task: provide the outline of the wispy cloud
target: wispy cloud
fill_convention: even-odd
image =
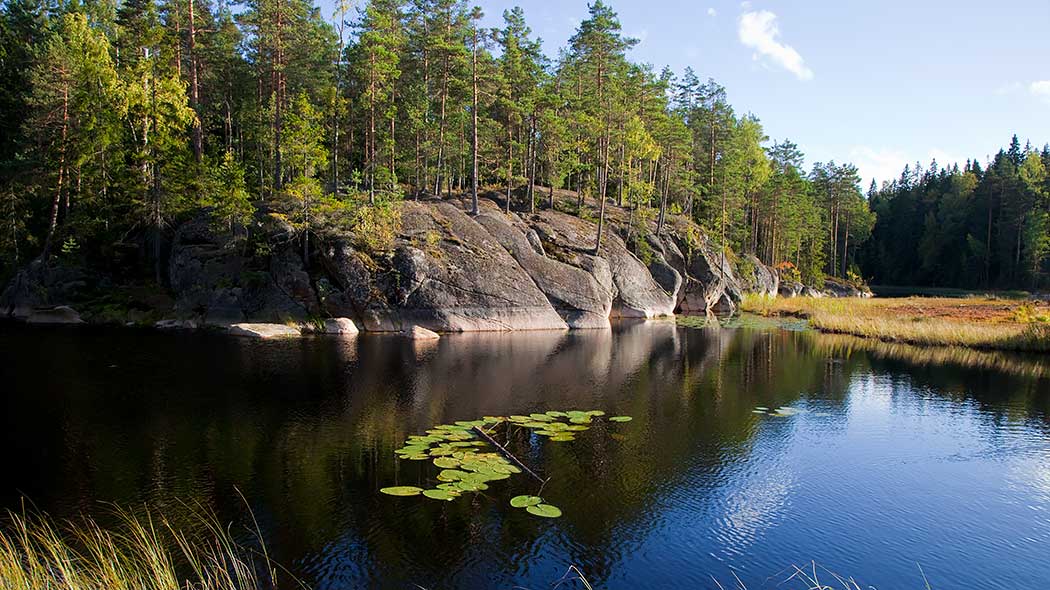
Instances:
[[[944,150],[935,148],[917,157],[902,150],[889,148],[878,148],[867,146],[859,146],[852,149],[849,154],[852,163],[857,166],[862,182],[863,188],[867,189],[867,185],[873,178],[878,184],[899,178],[905,165],[914,166],[917,160],[924,168],[928,167],[932,160],[936,160],[939,167],[946,167],[957,163],[961,164],[966,160]]]
[[[763,10],[745,12],[740,16],[738,30],[739,39],[745,46],[755,50],[754,59],[763,58],[792,73],[800,80],[811,80],[814,76],[814,72],[806,65],[802,56],[791,46],[782,42],[779,38],[780,32],[777,22],[777,15],[769,11]]]
[[[712,7],[707,9],[707,15],[710,17],[716,17],[717,15],[717,10]]]
[[[1050,102],[1050,80],[1033,81],[1029,86],[1029,92],[1036,97],[1048,102]]]

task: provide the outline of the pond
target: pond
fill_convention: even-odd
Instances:
[[[1044,358],[881,345],[849,338],[742,324],[701,329],[652,322],[617,325],[612,332],[455,335],[425,343],[369,334],[349,340],[321,337],[267,343],[209,334],[92,327],[50,328],[0,324],[0,374],[5,478],[0,489],[1,506],[18,510],[24,497],[53,516],[105,515],[112,505],[148,505],[167,512],[198,502],[243,528],[253,511],[271,554],[312,588],[546,588],[575,564],[596,588],[716,588],[713,578],[730,588],[735,573],[753,589],[780,587],[792,564],[816,563],[879,588],[923,588],[920,566],[934,588],[1040,588],[1050,580],[1050,367]],[[564,511],[560,519],[539,518],[507,505],[514,495],[536,493],[536,482],[521,476],[490,483],[488,490],[447,502],[380,494],[384,486],[429,484],[436,472],[428,462],[400,461],[393,453],[408,437],[449,421],[573,408],[633,416],[632,422],[597,426],[564,443],[527,435],[521,459],[550,479],[541,495]],[[777,417],[755,408],[792,408]]]

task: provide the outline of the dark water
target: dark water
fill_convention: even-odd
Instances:
[[[390,337],[259,342],[208,335],[112,329],[29,328],[0,324],[3,473],[0,503],[16,508],[23,494],[53,515],[106,514],[108,502],[177,510],[181,502],[201,502],[237,524],[248,518],[234,487],[243,491],[276,558],[314,588],[546,588],[574,563],[597,588],[715,588],[712,576],[729,586],[734,571],[752,588],[777,588],[786,566],[814,561],[880,589],[923,588],[919,563],[935,588],[1044,588],[1050,581],[1050,368],[1045,360],[974,353],[926,352],[800,332],[750,329],[689,329],[658,323],[619,326],[612,334],[593,333],[456,336],[421,345]],[[485,495],[447,503],[377,494],[382,486],[420,483],[435,472],[391,455],[405,437],[446,421],[574,407],[635,416],[614,432],[596,427],[569,444],[538,441],[526,447],[526,460],[553,477],[542,495],[566,512],[560,520],[540,520],[506,506],[510,496],[535,490],[523,475],[493,485]],[[788,406],[806,411],[780,419],[751,413],[756,406]]]

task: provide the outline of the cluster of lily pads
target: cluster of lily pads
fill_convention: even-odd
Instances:
[[[436,426],[424,434],[409,436],[404,446],[394,451],[401,459],[419,461],[430,460],[440,471],[435,478],[440,482],[432,490],[413,486],[397,486],[381,488],[380,493],[396,496],[414,496],[421,495],[434,500],[451,501],[464,493],[488,490],[488,482],[503,480],[523,470],[499,452],[486,452],[481,448],[491,446],[480,438],[475,428],[488,432],[502,424],[529,429],[534,433],[555,442],[573,441],[577,433],[588,430],[593,420],[606,414],[599,410],[583,411],[573,410],[506,416],[487,416],[480,420],[462,421]],[[513,507],[526,509],[530,514],[550,518],[561,516],[561,509],[546,503],[538,496],[517,496],[510,501]],[[631,421],[630,416],[614,416],[608,421],[621,423]]]

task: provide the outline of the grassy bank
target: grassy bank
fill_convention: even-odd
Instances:
[[[932,298],[914,297],[894,299],[774,298],[753,295],[745,297],[740,308],[744,311],[771,317],[798,317],[807,319],[811,326],[822,331],[917,345],[959,346],[977,349],[1050,352],[1050,305],[1030,302],[983,298]]]
[[[135,516],[125,512],[118,512],[120,526],[106,530],[92,520],[58,523],[48,518],[10,513],[0,528],[0,589],[9,590],[251,590],[275,587],[275,570],[266,555],[253,552],[238,545],[227,530],[211,517],[199,516],[193,524],[194,534],[184,533],[165,520],[155,521],[151,515]]]

